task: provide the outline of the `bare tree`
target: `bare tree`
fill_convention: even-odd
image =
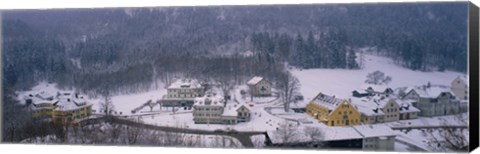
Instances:
[[[368,74],[367,76],[367,80],[365,80],[365,83],[377,85],[387,84],[391,82],[392,80],[393,79],[389,76],[387,76],[382,72],[378,70]]]
[[[299,80],[290,73],[291,72],[286,71],[286,72],[279,74],[278,78],[277,79],[276,87],[279,91],[279,94],[284,107],[285,112],[288,112],[290,108],[290,103],[293,102],[294,102],[294,96],[299,93],[300,85]]]
[[[284,122],[280,123],[278,129],[277,127],[276,135],[281,141],[282,143],[288,145],[288,144],[292,144],[297,141],[298,141],[298,133],[297,126],[296,128],[293,124],[287,123],[289,122],[285,120]]]
[[[455,120],[459,123],[456,125],[452,125],[444,119],[442,119],[442,125],[444,126],[436,130],[438,131],[428,130],[426,131],[428,142],[428,146],[437,151],[455,151],[464,152],[468,151],[469,141],[469,135],[468,129],[464,128],[454,127],[457,126],[468,126],[468,121],[463,114],[455,115]]]
[[[110,97],[109,94],[107,94],[104,96],[105,98],[103,102],[101,102],[100,106],[101,104],[101,107],[105,113],[106,115],[110,115],[113,110],[115,110],[115,108],[113,102],[112,102]]]
[[[229,100],[226,98],[230,97],[230,92],[233,88],[234,90],[235,82],[232,78],[228,77],[223,77],[219,79],[218,82],[220,82],[220,87],[225,100],[225,101]],[[226,106],[226,103],[223,104]]]
[[[318,146],[321,145],[321,141],[323,141],[324,137],[325,136],[323,131],[320,128],[316,127],[306,126],[303,131],[305,134],[309,139],[312,143]]]

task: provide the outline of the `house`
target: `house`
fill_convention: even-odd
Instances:
[[[400,105],[399,110],[399,120],[403,120],[416,119],[418,116],[420,112],[420,110],[415,107],[411,104],[411,102],[399,99],[396,99],[396,102]]]
[[[246,122],[250,121],[251,114],[250,110],[247,106],[243,105],[235,104],[225,105],[225,101],[223,96],[213,93],[209,93],[204,96],[195,98],[193,108],[193,113],[194,119],[193,119],[196,124],[236,124],[240,122]]]
[[[183,107],[187,106],[190,107],[195,103],[193,102],[196,97],[200,97],[204,95],[204,87],[197,80],[193,79],[179,79],[177,80],[168,86],[167,90],[167,94],[163,96],[162,100],[161,101],[162,106],[166,106],[169,107],[174,106]]]
[[[57,101],[53,104],[52,121],[53,123],[58,124],[66,125],[78,123],[81,120],[90,116],[92,111],[92,105],[94,104],[89,103],[85,100],[83,96],[81,96],[77,93],[74,94],[67,92],[63,93],[59,93],[57,96]]]
[[[403,100],[410,101],[412,105],[420,110],[419,116],[435,116],[455,114],[460,113],[460,101],[456,99],[454,95],[453,95],[448,87],[444,86],[432,86],[424,85],[424,86],[412,88],[403,98]]]
[[[51,118],[52,114],[52,110],[54,101],[54,97],[48,93],[47,93],[43,91],[39,93],[34,95],[30,94],[24,98],[26,106],[29,107],[30,110],[32,114],[32,118],[35,119],[46,119]]]
[[[247,82],[251,96],[271,96],[272,83],[263,78],[263,77],[256,76]]]
[[[366,124],[370,124],[388,122],[411,119],[415,119],[420,111],[420,110],[411,105],[411,102],[406,101],[395,98],[391,96],[388,97],[384,96],[376,96],[360,98],[351,98],[350,102],[357,107],[358,110],[361,114],[361,123]]]
[[[330,96],[320,93],[307,105],[306,110],[307,114],[313,117],[323,123],[329,126],[343,126],[360,125],[360,120],[361,114],[358,112],[357,107],[353,106],[348,100],[343,99],[335,98],[335,96]]]
[[[360,99],[355,98],[351,99],[350,98],[351,103],[355,105],[358,109],[362,116],[361,117],[361,122],[365,124],[380,123],[385,122],[398,121],[399,119],[399,106],[395,100],[391,97],[381,96],[376,95],[378,96],[367,97]]]
[[[251,115],[251,108],[250,110],[247,106],[243,105],[239,105],[239,107],[234,110],[237,112],[238,116],[238,122],[246,122],[250,121]],[[236,107],[235,104],[234,107]]]
[[[469,96],[468,87],[468,80],[466,78],[459,76],[458,75],[451,83],[451,90],[454,95],[459,99],[462,100],[468,100]]]
[[[193,108],[193,113],[194,119],[193,119],[196,124],[200,123],[211,124],[218,124],[223,122],[221,116],[223,113],[225,100],[222,96],[215,94],[207,94],[204,96],[195,98]]]
[[[58,92],[56,96],[51,95],[45,92],[41,92],[35,95],[29,94],[25,99],[26,104],[32,112],[32,117],[35,119],[49,119],[55,124],[68,125],[77,123],[81,120],[90,116],[92,111],[92,104],[88,103],[85,98],[77,93],[65,92]]]
[[[382,107],[381,107],[367,99],[363,99],[355,98],[356,97],[349,99],[350,102],[356,106],[358,111],[361,114],[360,123],[364,124],[383,123],[384,121],[385,114],[383,111]]]

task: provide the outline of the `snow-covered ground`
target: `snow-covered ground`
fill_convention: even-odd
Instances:
[[[303,70],[295,69],[291,70],[292,74],[299,79],[301,86],[300,91],[304,96],[305,100],[310,100],[320,92],[330,95],[335,95],[340,98],[348,98],[352,96],[352,91],[364,87],[367,74],[371,73],[377,70],[384,72],[387,75],[392,77],[392,81],[387,85],[393,89],[400,87],[425,85],[429,82],[432,84],[448,85],[458,76],[466,75],[461,73],[448,71],[444,72],[428,72],[414,71],[394,64],[392,60],[388,58],[372,55],[365,55],[365,59],[364,68],[359,70],[333,69],[307,69]]]
[[[161,99],[163,95],[167,93],[166,89],[160,88],[159,89],[150,91],[143,93],[141,93],[125,95],[112,96],[111,100],[114,106],[114,109],[119,115],[121,111],[123,115],[132,115],[132,110],[142,105],[148,101],[151,100],[154,102]],[[99,111],[101,107],[100,102],[104,101],[103,97],[102,98],[96,99],[92,100],[94,110]],[[147,105],[144,109],[136,113],[140,113],[142,111],[150,111],[150,109]],[[155,107],[159,109],[159,106]],[[161,87],[163,86],[158,86]]]
[[[161,99],[164,94],[166,94],[166,89],[160,88],[159,89],[148,91],[148,92],[132,94],[112,96],[111,100],[114,106],[114,111],[116,111],[116,115],[120,115],[120,112],[122,113],[121,115],[132,115],[132,110],[142,105],[148,101],[151,100],[155,102],[160,99]],[[28,91],[21,91],[17,92],[17,99],[22,100],[26,96],[30,94],[34,95],[43,92],[50,93],[53,97],[58,93],[56,92],[69,91],[71,92],[75,90],[69,89],[60,89],[53,83],[41,82]],[[101,106],[101,102],[104,102],[104,98],[90,98],[90,97],[86,99],[93,104],[92,109],[96,112],[94,113],[99,113]],[[145,107],[144,109],[136,113],[140,113],[143,111],[150,111],[150,107]],[[26,102],[20,101],[20,103],[24,104]],[[164,87],[161,85],[157,87]],[[156,107],[159,108],[159,106]]]
[[[142,116],[141,119],[144,123],[152,124],[160,126],[170,126],[175,127],[179,125],[184,126],[187,128],[195,129],[208,130],[219,130],[217,129],[225,130],[234,129],[238,131],[256,131],[275,130],[278,126],[278,125],[284,120],[280,118],[269,114],[265,112],[264,108],[264,104],[257,104],[252,108],[250,108],[252,116],[249,122],[235,124],[235,125],[210,124],[194,124],[192,112],[186,112],[180,113],[184,109],[180,109],[176,114],[170,113],[163,113],[154,115]]]

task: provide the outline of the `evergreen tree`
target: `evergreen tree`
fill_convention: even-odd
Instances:
[[[347,63],[348,69],[358,69],[359,67],[359,66],[356,60],[357,57],[355,52],[350,48],[348,48]]]

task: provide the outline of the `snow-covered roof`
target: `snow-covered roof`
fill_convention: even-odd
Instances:
[[[369,116],[379,115],[383,115],[385,114],[381,109],[381,108],[374,107],[364,106],[358,105],[354,105],[356,106],[358,111],[362,114]]]
[[[412,105],[413,100],[406,100],[396,99],[397,105],[398,103],[400,107],[399,110],[400,113],[407,113],[416,112],[420,112],[420,110]]]
[[[91,106],[92,104],[87,103],[86,99],[82,96],[76,93],[64,92],[63,93],[59,93],[61,94],[57,96],[57,101],[53,104],[58,107],[55,108],[56,111],[65,111],[74,110],[83,107],[87,106]]]
[[[42,99],[47,100],[53,100],[54,97],[55,96],[47,92],[43,91],[41,92],[36,94],[35,96]]]
[[[316,127],[320,129],[323,133],[323,141],[337,141],[344,140],[361,139],[373,137],[380,137],[395,136],[398,134],[390,128],[384,125],[360,125],[358,126],[343,126],[339,127],[317,126],[309,126],[312,127]],[[298,127],[298,131],[295,132],[295,136],[289,137],[296,142],[309,142],[310,138],[306,132],[302,130],[302,127]],[[266,131],[271,141],[275,144],[279,144],[283,143],[282,138],[274,129],[270,131]]]
[[[265,78],[258,76],[256,76],[254,77],[247,82],[248,85],[255,85],[259,82],[263,80]]]
[[[227,105],[224,109],[224,111],[222,115],[225,116],[237,116],[238,112],[236,111],[243,106],[244,107],[248,109],[248,110],[252,110],[250,108],[245,105],[235,104],[229,104],[231,105]]]
[[[32,109],[35,109],[40,108],[36,106],[40,104],[53,104],[55,100],[54,101],[54,96],[44,91],[41,92],[36,94],[26,94],[28,95],[24,96],[23,101],[25,104],[26,100],[31,100],[32,105],[33,103]]]
[[[328,109],[333,111],[340,103],[345,102],[345,100],[334,97],[336,96],[331,96],[323,94],[324,93],[319,93],[311,102],[315,103],[324,107],[328,108]]]
[[[386,85],[377,85],[369,84],[365,84],[361,86],[360,90],[368,91],[366,90],[370,88],[373,89],[374,92],[384,92],[387,88],[391,88]]]
[[[235,116],[237,115],[237,111],[235,110],[239,107],[233,105],[229,105],[225,107],[223,112],[222,115],[223,116]]]
[[[384,125],[378,124],[376,125],[364,125],[352,126],[356,131],[364,137],[366,138],[373,137],[380,137],[391,136],[395,136],[398,134],[390,128]]]
[[[426,98],[435,98],[439,96],[441,95],[439,94],[446,92],[451,94],[452,93],[449,87],[447,86],[437,85],[433,85],[429,87],[424,85],[425,86],[416,87],[412,89],[421,97]]]
[[[175,82],[171,83],[168,89],[195,89],[200,88],[202,87],[198,80],[194,79],[177,79]]]
[[[224,106],[225,101],[223,96],[219,95],[215,93],[208,93],[201,97],[196,97],[194,100],[194,106]]]
[[[351,127],[349,126],[344,126],[342,127],[326,127],[321,129],[324,131],[324,140],[327,141],[345,140],[352,139],[360,139],[364,137],[362,136]]]

